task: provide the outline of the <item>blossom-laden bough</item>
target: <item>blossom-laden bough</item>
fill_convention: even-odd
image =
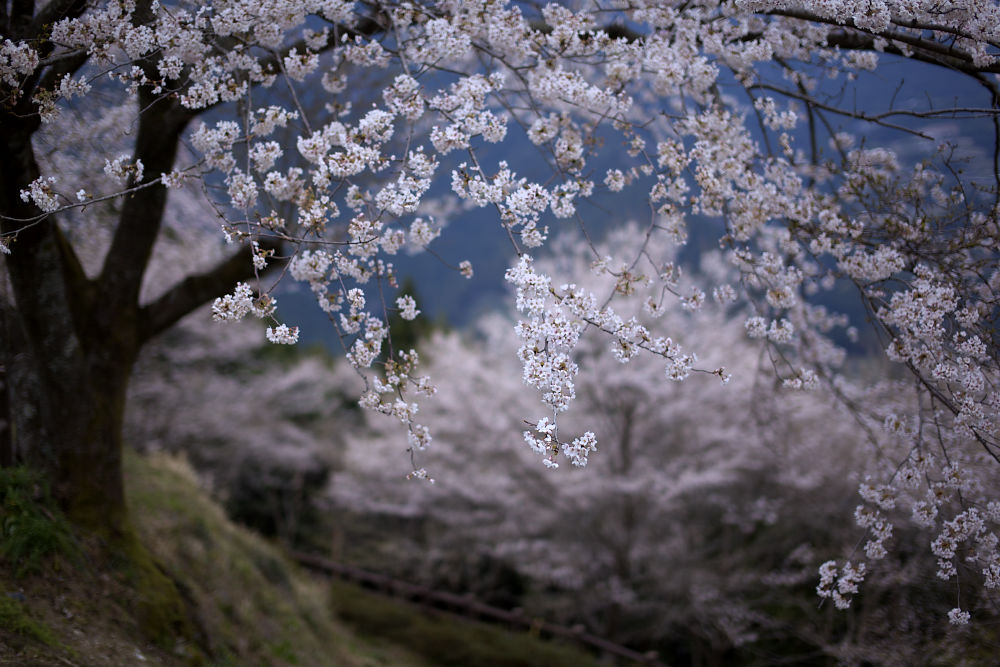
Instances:
[[[997,2],[767,1],[545,5],[453,0],[431,3],[319,0],[175,2],[53,0],[0,6],[0,136],[3,142],[0,248],[7,264],[5,366],[19,406],[6,450],[50,470],[56,491],[83,519],[117,530],[126,520],[120,480],[121,414],[130,369],[142,344],[209,299],[218,320],[262,317],[273,343],[295,343],[299,330],[282,321],[267,273],[307,282],[365,384],[361,405],[402,422],[414,457],[432,442],[415,398],[434,393],[413,351],[393,349],[386,322],[392,309],[415,317],[418,303],[392,297],[395,253],[426,248],[448,223],[432,186],[443,180],[467,207],[488,209],[518,257],[505,276],[516,290],[524,382],[538,392],[545,414],[529,418],[525,439],[550,467],[565,459],[582,466],[598,445],[590,431],[571,439],[559,433],[559,415],[575,399],[579,336],[590,328],[604,333],[615,359],[659,358],[668,382],[700,372],[727,379],[726,369],[699,367],[696,349],[682,349],[656,326],[657,315],[670,308],[700,309],[710,294],[747,308],[746,333],[763,341],[779,381],[791,388],[838,387],[845,355],[833,334],[850,324],[821,306],[822,293],[846,282],[858,293],[888,358],[911,373],[917,398],[885,414],[840,392],[856,411],[879,420],[897,443],[862,489],[858,521],[869,534],[864,560],[883,558],[899,509],[933,532],[940,577],[976,582],[994,594],[1000,582],[996,483],[1000,454],[1000,398],[997,344],[1000,18]],[[594,254],[595,271],[614,277],[614,289],[598,293],[535,270],[534,260],[558,224],[593,230],[595,211],[584,204],[619,197],[648,202],[645,230],[636,246],[616,257]],[[143,279],[164,220],[169,191],[199,183],[213,204],[234,253],[140,299]],[[832,88],[900,59],[958,74],[976,85],[979,96],[947,108],[911,103],[866,110]],[[653,252],[660,238],[679,245],[712,223],[738,279],[684,292],[675,266]],[[981,125],[987,150],[969,173],[960,172],[961,148],[938,144],[945,121]],[[866,570],[857,559],[823,567],[819,593],[846,607]],[[79,222],[97,214],[114,220],[94,267],[81,260]],[[920,159],[903,159],[864,135],[924,140]],[[378,103],[357,109],[352,102],[373,71],[384,81]],[[117,118],[118,145],[89,141],[87,127]],[[616,298],[657,286],[640,311],[618,312]],[[442,258],[469,276],[468,258]],[[952,623],[969,620],[958,601]]]

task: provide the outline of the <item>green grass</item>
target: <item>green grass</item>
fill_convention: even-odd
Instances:
[[[127,490],[139,536],[186,595],[192,607],[198,610],[205,652],[212,657],[212,664],[285,665],[352,664],[339,645],[344,632],[327,609],[320,587],[292,567],[278,549],[255,534],[229,522],[221,508],[197,488],[194,473],[179,461],[161,457],[152,461],[130,454],[126,459]]]
[[[51,503],[38,476],[23,469],[0,469],[3,528],[0,564],[0,664],[46,666],[72,664],[82,667],[141,664],[180,667],[268,666],[423,667],[426,663],[407,649],[361,638],[335,617],[329,607],[324,583],[301,572],[272,544],[229,521],[220,507],[198,488],[196,476],[185,463],[165,457],[144,458],[130,452],[125,455],[126,485],[132,531],[112,543],[69,524]]]
[[[14,576],[19,579],[27,575],[40,572],[51,557],[60,556],[77,560],[79,553],[67,521],[51,499],[47,486],[37,472],[24,467],[0,468],[0,555],[14,566]]]
[[[509,667],[539,665],[550,667],[596,667],[598,661],[579,649],[443,614],[429,615],[406,603],[382,597],[348,584],[315,579],[294,566],[274,544],[228,520],[220,506],[199,489],[195,473],[184,462],[164,456],[146,458],[127,451],[125,458],[126,486],[132,530],[126,538],[111,545],[70,525],[54,507],[39,477],[24,469],[0,469],[0,498],[3,502],[2,558],[0,562],[0,664],[101,666],[134,664],[217,667],[238,666],[449,667]]]
[[[34,640],[51,647],[57,647],[59,643],[53,631],[48,627],[30,617],[21,603],[10,596],[7,592],[0,590],[0,628],[26,639]]]
[[[336,582],[331,584],[332,605],[339,616],[362,634],[402,645],[426,658],[430,663],[444,667],[529,667],[543,665],[547,667],[597,667],[601,664],[592,656],[575,647],[541,639],[526,632],[509,631],[495,626],[464,620],[451,614],[424,611],[413,605],[386,598],[351,584]]]

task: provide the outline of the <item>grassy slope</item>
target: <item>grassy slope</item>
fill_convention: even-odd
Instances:
[[[220,508],[200,491],[189,467],[162,456],[150,460],[129,454],[126,469],[130,507],[138,536],[179,589],[196,631],[186,639],[175,636],[154,644],[144,637],[135,613],[142,603],[125,566],[96,559],[97,547],[69,530],[29,486],[29,495],[40,501],[39,507],[26,509],[4,502],[4,546],[11,544],[9,526],[32,525],[38,533],[31,542],[46,547],[38,552],[7,552],[0,562],[0,664],[7,665],[325,665],[367,666],[386,665],[570,665],[583,667],[597,663],[587,655],[521,634],[510,633],[444,616],[429,616],[404,603],[387,600],[342,583],[331,586],[291,566],[276,548],[257,536],[229,522]]]
[[[405,649],[359,638],[331,613],[325,585],[292,568],[275,548],[257,536],[229,522],[220,508],[199,490],[193,475],[186,466],[165,457],[148,460],[129,454],[126,465],[127,487],[131,511],[138,536],[181,592],[193,621],[196,636],[186,639],[175,637],[155,645],[144,637],[136,617],[141,600],[127,566],[95,557],[101,551],[79,534],[70,538],[71,547],[55,557],[23,556],[0,560],[0,664],[9,665],[305,665],[426,665]],[[44,508],[42,514],[58,521],[58,515]],[[23,572],[26,562],[31,562],[30,572]]]

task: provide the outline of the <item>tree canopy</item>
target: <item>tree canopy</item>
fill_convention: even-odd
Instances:
[[[621,363],[658,364],[663,382],[725,382],[747,362],[683,337],[664,312],[703,310],[710,299],[739,317],[777,384],[790,391],[827,390],[868,428],[875,455],[856,515],[866,546],[847,561],[830,561],[821,568],[818,594],[846,608],[870,564],[885,558],[896,520],[926,529],[938,577],[985,589],[994,599],[1000,582],[998,470],[1000,465],[1000,360],[997,333],[1000,231],[1000,3],[984,0],[952,2],[879,0],[520,3],[450,0],[433,3],[324,0],[177,2],[51,0],[0,4],[0,253],[4,254],[3,350],[10,423],[4,432],[3,459],[26,459],[49,471],[55,491],[78,519],[118,532],[128,523],[121,482],[122,415],[130,371],[143,344],[207,301],[220,322],[254,316],[267,320],[266,339],[276,344],[295,344],[299,330],[281,317],[274,278],[306,282],[363,383],[359,405],[399,422],[413,460],[411,477],[428,479],[419,455],[433,440],[417,406],[436,392],[415,351],[393,347],[388,317],[420,318],[420,303],[397,293],[393,257],[402,251],[434,253],[433,241],[468,210],[501,227],[516,258],[504,276],[516,294],[516,336],[525,392],[537,398],[522,438],[545,466],[586,465],[602,441],[586,423],[570,433],[560,417],[577,399],[577,376],[593,359],[591,332],[604,341],[599,352]],[[151,274],[154,246],[169,233],[185,235],[184,220],[168,225],[172,203],[191,191],[204,194],[230,248],[190,270]],[[862,324],[830,308],[830,292],[848,289],[870,322],[892,378],[906,375],[910,390],[887,404],[871,405],[849,390],[846,346]],[[857,101],[860,83],[883,74],[898,93],[898,64],[918,82],[941,71],[966,87],[961,97],[906,96]],[[580,273],[581,262],[539,264],[563,227],[577,230],[597,283]],[[641,230],[629,246],[601,252],[597,235],[625,224],[638,200]],[[699,257],[716,244],[726,267],[694,280],[677,247]],[[443,256],[458,281],[475,270],[467,258]],[[971,618],[956,583],[955,625]],[[956,124],[973,129],[974,147],[950,135]],[[358,102],[377,85],[376,103]]]

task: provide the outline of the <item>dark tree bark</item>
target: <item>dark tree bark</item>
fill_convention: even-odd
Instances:
[[[19,458],[48,472],[56,496],[73,499],[72,514],[88,523],[99,517],[112,529],[124,522],[124,506],[120,470],[120,452],[112,434],[125,402],[116,398],[127,376],[128,358],[108,348],[120,346],[118,341],[96,346],[83,335],[93,330],[89,314],[95,298],[56,222],[50,217],[17,232],[12,254],[5,261],[12,291],[13,320],[4,343],[6,359],[18,360],[9,367],[12,400],[13,450]],[[20,201],[19,191],[39,175],[31,144],[31,127],[8,116],[0,121],[0,148],[10,157],[0,165],[0,210],[11,219],[29,219],[41,213],[35,207]],[[4,232],[17,231],[20,223],[4,219]]]
[[[130,373],[143,343],[186,314],[251,275],[250,253],[245,249],[206,273],[181,281],[156,302],[143,307],[139,301],[139,289],[163,220],[168,191],[160,185],[144,188],[125,198],[113,239],[99,276],[88,278],[56,218],[21,200],[19,193],[40,175],[31,140],[40,123],[29,103],[35,86],[53,78],[43,71],[16,91],[5,87],[0,109],[0,204],[2,232],[13,237],[10,255],[3,258],[7,276],[0,276],[0,364],[3,374],[0,463],[22,462],[44,470],[54,493],[74,521],[114,538],[128,530],[122,468],[122,424]],[[143,161],[147,182],[172,169],[182,132],[193,115],[170,98],[157,98],[145,87],[139,94],[140,115],[134,158]],[[30,8],[15,6],[5,22],[16,33],[31,32]],[[55,2],[45,8],[63,15],[83,10],[83,3]],[[70,67],[79,67],[84,59],[69,59]]]
[[[51,216],[27,228],[19,220],[32,219],[42,212],[20,200],[19,192],[39,174],[30,143],[30,132],[18,127],[9,114],[0,117],[0,151],[11,157],[0,162],[0,210],[4,233],[17,233],[11,254],[4,259],[10,291],[0,302],[3,327],[0,354],[3,366],[8,428],[0,430],[0,448],[7,464],[18,460],[42,469],[72,520],[110,534],[122,533],[127,523],[122,472],[122,423],[130,373],[142,345],[186,314],[251,275],[250,250],[244,249],[205,273],[184,279],[153,303],[141,306],[138,293],[165,210],[167,192],[160,185],[143,189],[125,201],[112,245],[98,277],[88,280],[56,220]],[[187,117],[166,104],[148,106],[140,122],[136,151],[152,178],[170,170]]]
[[[139,291],[162,220],[167,198],[166,190],[158,185],[142,189],[125,200],[114,238],[98,277],[87,279],[71,246],[52,215],[26,228],[23,222],[43,213],[20,199],[19,192],[39,175],[30,140],[34,128],[5,112],[0,117],[0,151],[10,157],[0,162],[0,207],[4,233],[16,234],[11,254],[4,259],[11,293],[1,298],[3,337],[0,342],[9,428],[0,429],[0,449],[7,462],[20,461],[42,469],[72,520],[110,534],[120,534],[127,525],[122,472],[122,426],[129,376],[142,345],[189,312],[251,275],[250,251],[246,248],[204,273],[184,279],[151,304],[140,305]],[[153,101],[140,93],[139,105],[143,105],[134,155],[144,163],[148,180],[172,168],[181,134],[190,116],[167,101]]]

